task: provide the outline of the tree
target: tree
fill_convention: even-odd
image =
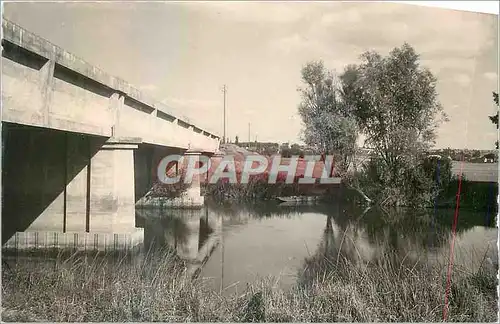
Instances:
[[[237,135],[235,138],[235,144],[238,145],[239,143],[239,138]]]
[[[497,126],[497,130],[499,128],[499,124],[498,121],[499,115],[498,110],[497,113],[495,115],[489,116],[489,118],[491,121],[491,122]],[[499,97],[498,93],[493,92],[493,99],[497,107],[499,106]],[[499,144],[497,140],[495,144],[496,145],[496,149],[500,148],[499,147]]]
[[[362,64],[348,66],[340,77],[344,102],[347,106],[344,110],[351,111],[362,134],[366,137],[365,144],[373,148],[376,155],[376,179],[379,183],[386,204],[403,204],[410,199],[408,193],[414,194],[416,186],[425,191],[423,171],[418,168],[423,153],[434,145],[436,135],[435,131],[441,122],[447,119],[437,98],[436,80],[430,71],[420,66],[419,56],[411,46],[405,43],[400,48],[394,48],[385,58],[372,50],[361,55]]]
[[[301,117],[305,128],[303,131],[303,139],[306,144],[314,147],[318,147],[322,153],[329,155],[334,153],[335,163],[335,169],[341,177],[345,176],[355,150],[356,145],[357,133],[356,121],[350,109],[349,105],[344,104],[338,81],[331,72],[326,69],[322,61],[307,63],[302,69],[302,80],[305,86],[299,89],[301,96],[301,102],[298,108]]]
[[[293,157],[293,155],[301,157],[304,155],[302,150],[300,146],[301,145],[296,144],[292,144],[290,148],[290,153]]]
[[[291,150],[288,143],[283,143],[280,147],[280,153],[282,157],[286,158],[290,158],[291,156]]]

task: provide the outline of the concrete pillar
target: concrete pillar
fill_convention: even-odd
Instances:
[[[63,232],[85,232],[86,228],[88,204],[88,182],[90,174],[89,168],[91,156],[91,147],[90,138],[85,136],[66,136],[66,162],[65,166],[66,172],[65,211],[63,223]]]
[[[55,162],[50,160],[36,161],[43,166],[42,171],[47,174],[40,179],[34,179],[24,187],[38,195],[46,196],[45,202],[40,203],[40,211],[33,210],[29,216],[36,219],[23,231],[18,231],[4,244],[3,248],[16,250],[53,248],[108,251],[119,250],[129,250],[143,243],[144,229],[135,227],[135,196],[134,151],[138,146],[138,140],[119,141],[115,140],[109,141],[104,144],[83,139],[68,139],[69,149],[66,154],[56,154],[45,147],[45,156],[59,159],[61,163],[49,168]],[[54,148],[64,147],[66,145],[58,145]],[[41,173],[37,168],[35,175]]]
[[[183,195],[190,200],[194,205],[204,205],[204,198],[201,194],[200,177],[202,175],[195,174],[193,177],[189,187]],[[189,163],[198,167],[199,161],[200,161],[201,151],[197,150],[189,150],[184,154],[183,169],[186,170]]]
[[[113,93],[109,99],[109,108],[113,113],[113,117],[112,136],[116,138],[123,135],[123,132],[120,125],[120,114],[124,105],[124,101],[125,97],[123,94],[117,93]]]
[[[51,97],[53,90],[53,82],[55,66],[55,59],[53,58],[48,60],[45,64],[40,70],[40,84],[42,103],[42,109],[41,109],[43,116],[44,121],[44,125],[48,127],[50,126],[50,109]]]
[[[90,216],[88,228],[89,232],[111,232],[128,233],[135,232],[135,191],[134,158],[134,149],[139,148],[137,143],[113,141],[109,141],[91,158],[90,195]]]

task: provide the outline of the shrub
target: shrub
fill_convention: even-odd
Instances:
[[[402,157],[398,162],[396,170],[389,170],[387,164],[383,162],[381,158],[372,157],[363,167],[361,171],[356,176],[362,189],[365,194],[376,202],[382,205],[393,206],[426,207],[434,203],[436,196],[447,189],[452,178],[451,167],[451,161],[447,159],[438,159],[431,157],[421,157],[416,158],[412,157]]]
[[[289,184],[286,183],[286,175],[283,173],[278,173],[277,179],[275,184],[268,184],[269,174],[270,173],[266,172],[260,174],[250,175],[248,183],[244,184],[240,183],[241,177],[241,172],[236,172],[238,183],[230,183],[228,178],[219,179],[216,184],[208,184],[205,192],[216,201],[233,200],[244,201],[270,199],[280,196],[290,196],[302,194],[301,193],[298,182],[299,177],[295,177],[294,182]]]
[[[185,170],[179,170],[180,181],[172,184],[165,184],[157,180],[154,183],[151,189],[146,196],[148,198],[160,197],[171,198],[175,198],[179,197],[190,187],[191,183],[185,183]]]

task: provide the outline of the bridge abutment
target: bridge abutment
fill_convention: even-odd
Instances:
[[[4,124],[3,131],[4,140],[3,201],[2,241],[4,249],[25,250],[50,248],[86,250],[106,250],[129,249],[143,243],[143,230],[135,228],[134,152],[138,145],[136,140],[109,140],[77,134],[51,131],[16,125]]]

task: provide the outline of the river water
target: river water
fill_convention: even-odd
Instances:
[[[200,210],[137,210],[137,224],[145,231],[145,246],[154,249],[167,247],[175,250],[178,255],[189,263],[191,273],[197,273],[213,289],[231,292],[245,289],[246,284],[259,279],[271,280],[276,287],[286,288],[296,283],[298,278],[319,259],[348,260],[353,264],[363,264],[381,262],[390,255],[402,262],[430,264],[446,268],[449,260],[450,246],[454,242],[454,265],[473,271],[486,264],[497,264],[497,240],[498,234],[493,213],[460,210],[454,241],[451,232],[455,211],[446,209],[418,211],[412,210],[390,210],[350,208],[341,205],[323,204],[300,206],[269,202],[256,205],[240,205],[222,206],[211,204]]]

